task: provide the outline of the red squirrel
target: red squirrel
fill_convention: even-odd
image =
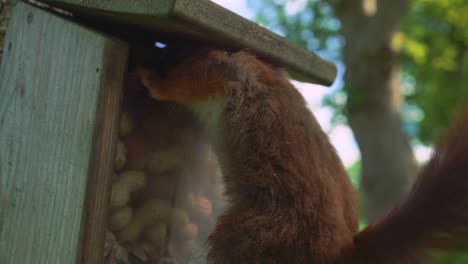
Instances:
[[[172,66],[164,75],[147,68],[140,68],[135,72],[151,97],[157,100],[178,102],[188,107],[202,122],[217,154],[222,168],[229,205],[225,213],[219,218],[214,230],[208,240],[209,249],[208,262],[215,264],[230,264],[245,263],[266,264],[307,263],[311,264],[404,263],[417,263],[419,257],[431,249],[450,249],[464,236],[468,235],[468,115],[464,115],[452,128],[445,139],[438,146],[433,157],[421,171],[418,180],[405,200],[389,213],[358,233],[358,207],[357,196],[351,185],[340,159],[300,94],[280,70],[243,51],[231,52],[215,49],[201,49]]]

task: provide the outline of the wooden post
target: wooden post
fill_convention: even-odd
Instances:
[[[127,58],[127,45],[39,9],[23,3],[17,3],[7,33],[0,75],[0,264],[102,263],[106,212],[113,161],[123,81]]]

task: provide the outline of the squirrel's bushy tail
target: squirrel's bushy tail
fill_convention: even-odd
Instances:
[[[455,248],[461,240],[468,241],[468,111],[463,114],[460,114],[451,127],[446,136],[436,147],[433,156],[427,164],[421,171],[412,189],[405,200],[388,214],[372,223],[355,237],[354,245],[349,250],[345,258],[338,263],[417,263],[416,259],[425,251],[433,249],[444,250]]]

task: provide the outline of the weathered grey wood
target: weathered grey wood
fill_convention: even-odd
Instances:
[[[272,62],[288,70],[295,79],[327,85],[331,84],[336,76],[336,68],[334,64],[324,60],[315,54],[300,47],[266,29],[227,10],[208,0],[136,0],[130,1],[120,0],[116,1],[100,0],[89,1],[79,0],[43,0],[50,3],[75,12],[90,14],[115,21],[132,24],[158,31],[163,31],[175,33],[179,35],[185,35],[205,41],[251,50]]]
[[[128,56],[127,47],[122,43],[115,41],[109,39],[105,45],[102,54],[102,68],[95,70],[101,73],[100,78],[99,94],[97,107],[93,141],[89,164],[83,227],[82,234],[83,233],[81,254],[78,263],[91,264],[102,264],[104,253],[104,246],[107,223],[108,209],[115,158],[117,135],[122,102],[123,86]]]
[[[149,0],[138,0],[134,1],[124,0],[47,0],[39,2],[48,2],[63,3],[69,5],[73,5],[77,7],[87,8],[92,9],[97,9],[121,13],[137,14],[141,15],[158,16],[167,16],[171,11],[173,7],[175,0],[163,0],[159,1]]]
[[[117,115],[119,110],[123,76],[126,66],[127,48],[126,44],[113,40],[33,7],[21,3],[16,6],[7,34],[0,76],[0,263],[16,264],[87,263],[98,264],[102,259],[102,241],[104,237],[104,219],[114,147]]]

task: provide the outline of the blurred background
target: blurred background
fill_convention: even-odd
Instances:
[[[346,166],[353,183],[359,191],[361,200],[361,227],[365,226],[368,221],[380,215],[400,200],[408,190],[419,168],[430,158],[434,144],[447,127],[454,113],[468,102],[468,0],[246,0],[213,0],[218,4],[273,31],[337,64],[340,73],[335,83],[329,87],[293,82],[306,99],[311,109],[330,138]],[[456,264],[468,263],[468,244],[466,252],[441,255],[435,252],[433,263]]]

